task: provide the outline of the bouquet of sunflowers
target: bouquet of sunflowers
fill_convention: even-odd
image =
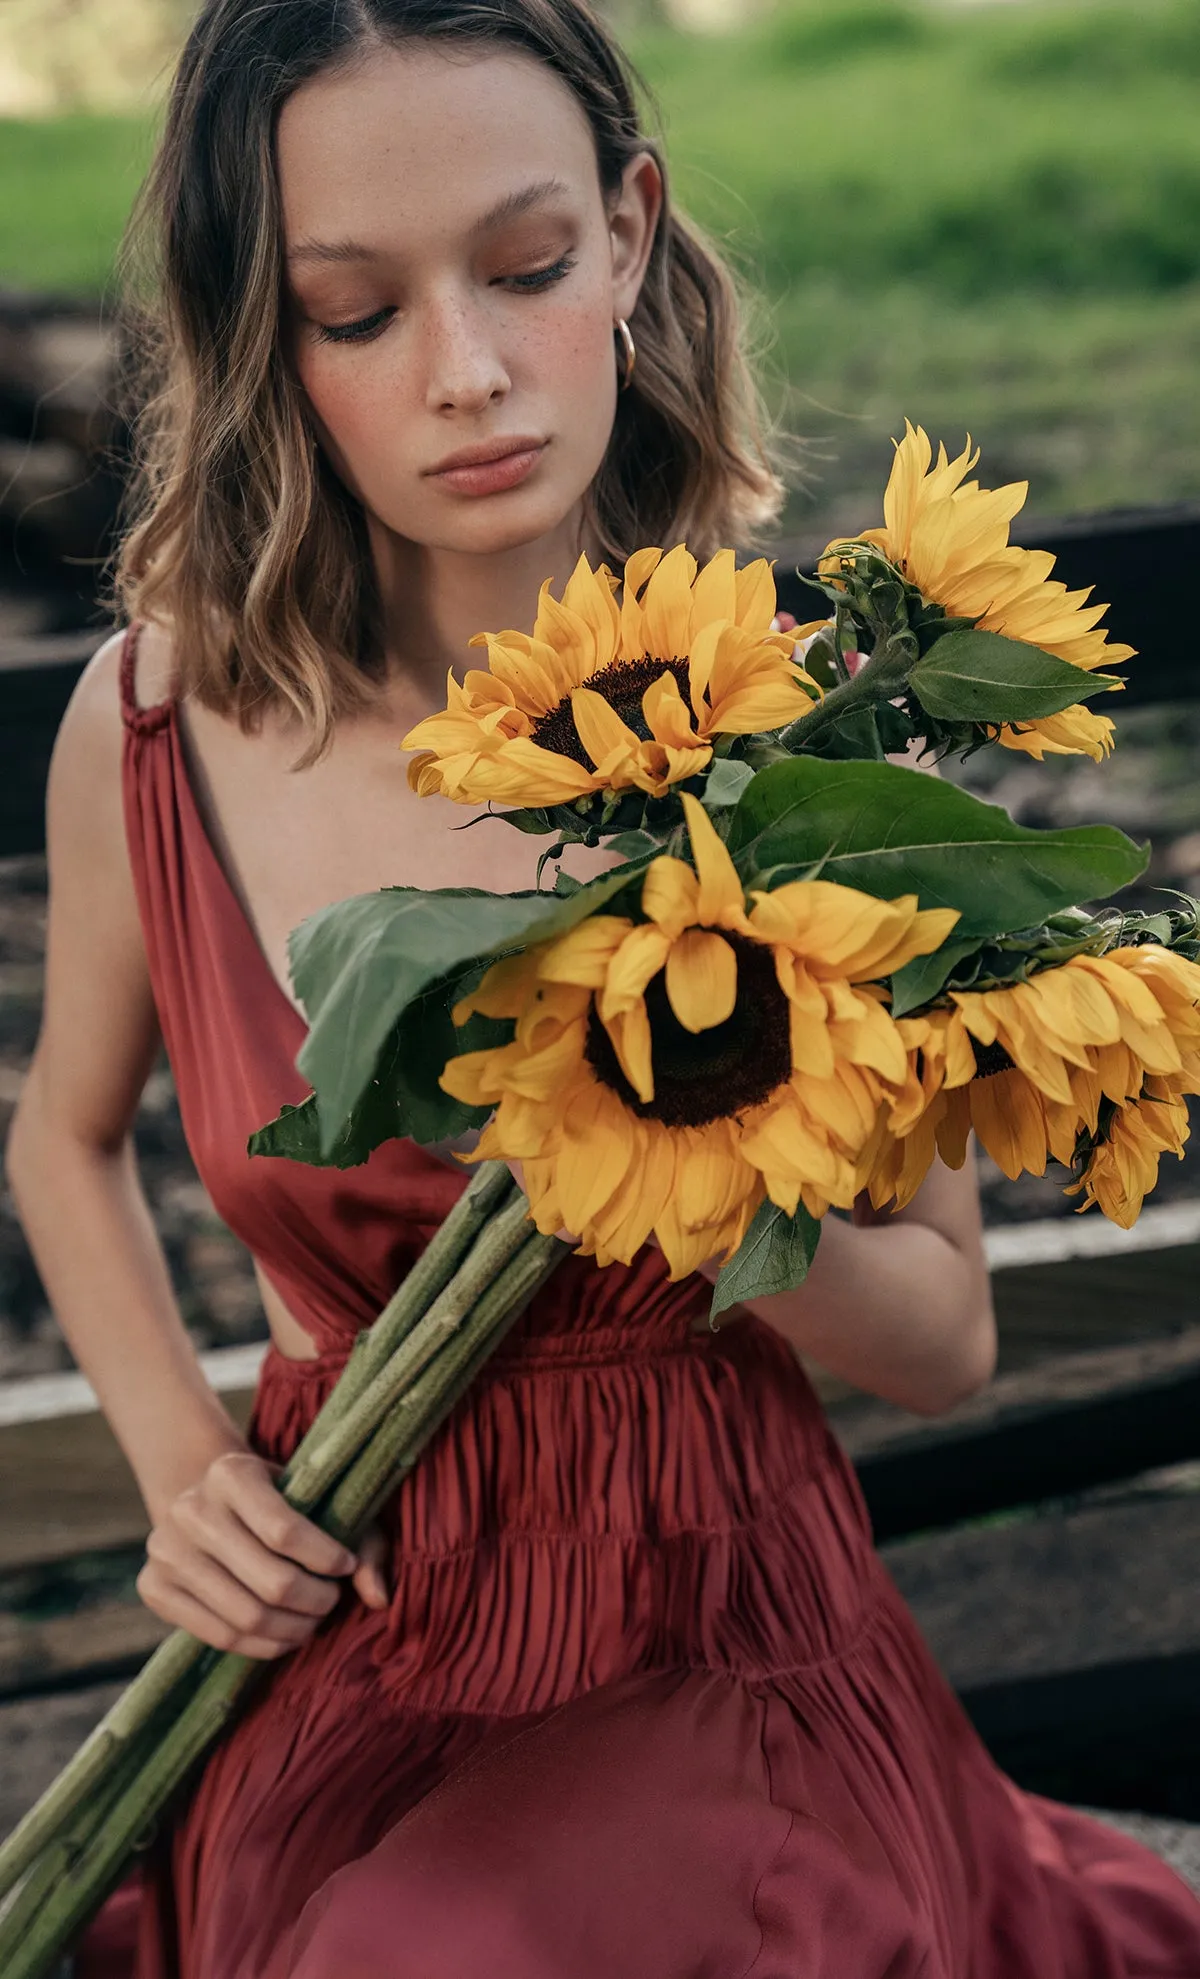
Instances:
[[[299,1062],[313,1094],[255,1135],[251,1152],[348,1167],[396,1135],[433,1145],[478,1129],[476,1178],[371,1330],[278,1483],[293,1504],[350,1542],[391,1493],[567,1246],[553,1234],[565,1225],[601,1266],[657,1240],[675,1279],[720,1256],[712,1313],[803,1281],[830,1208],[904,1206],[938,1156],[960,1167],[972,1132],[1009,1177],[1059,1163],[1072,1190],[1123,1226],[1135,1220],[1164,1152],[1182,1153],[1189,1095],[1200,1092],[1200,903],[1173,895],[1154,913],[1098,904],[1141,874],[1148,855],[1113,827],[1030,830],[954,785],[886,760],[916,744],[935,759],[994,744],[1028,754],[1109,752],[1114,724],[1084,704],[1122,685],[1109,669],[1134,656],[1100,628],[1104,610],[1051,578],[1052,557],[1008,543],[1025,488],[981,489],[970,444],[953,462],[910,425],[898,446],[880,527],[828,546],[814,579],[825,615],[781,633],[770,568],[719,552],[701,569],[686,548],[638,550],[618,577],[581,560],[559,600],[544,586],[533,633],[480,633],[489,664],[447,684],[447,706],[407,735],[410,781],[550,839],[531,892],[389,889],[332,905],[293,934],[292,975],[311,1025]],[[172,1635],[0,1853],[0,1964],[11,1979],[46,1974],[265,1666]],[[612,863],[589,883],[541,874],[573,842],[606,849]]]

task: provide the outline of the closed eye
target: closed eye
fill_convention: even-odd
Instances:
[[[319,340],[333,342],[357,342],[369,340],[395,312],[392,308],[386,307],[352,324],[332,326],[318,325]]]
[[[507,286],[523,293],[535,293],[548,288],[564,278],[576,266],[576,257],[568,253],[543,268],[516,275],[500,278]]]
[[[499,283],[520,293],[540,293],[560,281],[576,266],[576,257],[568,253],[542,268],[515,275],[498,278]],[[364,342],[370,340],[396,312],[393,307],[386,307],[370,315],[346,325],[318,325],[319,340],[330,342]]]

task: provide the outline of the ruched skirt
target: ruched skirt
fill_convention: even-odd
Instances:
[[[1020,1792],[993,1766],[874,1552],[858,1486],[792,1353],[766,1325],[744,1316],[712,1336],[669,1325],[513,1337],[446,1424],[391,1505],[392,1599],[386,1612],[368,1611],[349,1593],[307,1645],[278,1665],[78,1956],[78,1979],[404,1979],[1012,1979],[1198,1979],[1200,1903],[1155,1856],[1080,1814]],[[280,1461],[293,1449],[340,1371],[341,1353],[298,1364],[268,1353],[251,1426],[256,1448]]]

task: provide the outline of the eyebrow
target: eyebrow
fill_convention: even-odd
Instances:
[[[535,207],[567,194],[569,189],[561,180],[549,178],[503,196],[470,227],[470,236],[478,238],[522,216]],[[289,265],[307,261],[338,264],[360,261],[376,261],[386,258],[383,250],[348,238],[333,242],[301,241],[289,250],[287,257]]]

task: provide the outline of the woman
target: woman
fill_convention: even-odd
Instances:
[[[408,792],[397,748],[477,629],[531,623],[539,583],[594,555],[684,539],[701,555],[771,519],[779,490],[759,444],[727,275],[676,213],[608,34],[572,0],[208,0],[184,53],[146,206],[161,244],[163,386],[147,418],[144,505],[121,550],[116,592],[130,628],[99,651],[63,724],[50,791],[51,916],[44,1030],[10,1145],[13,1186],[57,1311],[138,1476],[152,1524],[140,1594],[164,1620],[279,1667],[151,1853],[137,1912],[137,1979],[700,1978],[902,1979],[1182,1978],[1200,1969],[1200,1906],[1157,1860],[1079,1815],[1020,1794],[990,1765],[872,1551],[861,1500],[799,1367],[797,1350],[909,1409],[942,1410],[988,1377],[995,1347],[974,1184],[941,1170],[905,1215],[862,1227],[830,1220],[810,1283],[709,1332],[704,1278],[672,1284],[649,1249],[628,1269],[568,1261],[449,1423],[356,1558],[285,1507],[271,1483],[371,1318],[463,1185],[433,1154],[395,1143],[348,1175],[245,1159],[247,1133],[304,1090],[292,1063],[305,1030],[286,978],[287,931],[327,901],[390,883],[530,885],[538,846],[496,826],[462,837],[449,806]],[[273,1340],[244,1439],[197,1372],[130,1159],[129,1123],[162,1035],[196,1162],[218,1208],[253,1251]],[[93,1933],[78,1972],[115,1971],[126,1896]]]

